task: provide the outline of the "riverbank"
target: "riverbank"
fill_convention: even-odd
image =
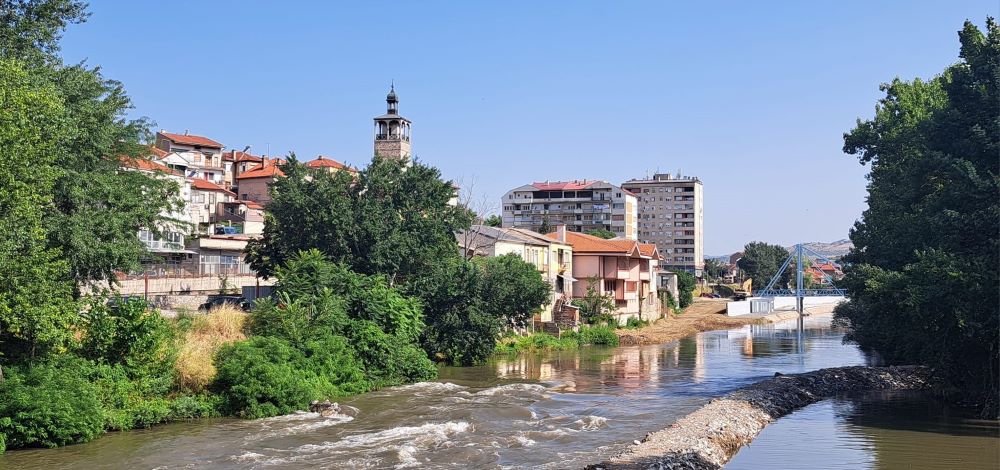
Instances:
[[[608,461],[586,467],[590,469],[628,469],[651,468],[720,469],[741,447],[750,443],[767,424],[797,409],[838,394],[875,390],[919,390],[931,388],[935,383],[930,369],[918,366],[874,367],[855,366],[831,368],[793,375],[780,375],[740,389],[710,403],[680,419],[665,429],[650,434]]]
[[[635,330],[625,329],[617,330],[621,345],[637,345],[660,344],[672,341],[701,332],[737,328],[750,324],[757,324],[762,322],[761,318],[733,317],[726,316],[726,299],[704,299],[698,298],[680,314],[668,314],[654,323]]]

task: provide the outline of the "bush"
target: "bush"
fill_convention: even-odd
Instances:
[[[97,396],[101,403],[104,428],[111,430],[127,430],[135,428],[145,428],[166,421],[169,414],[169,401],[163,397],[169,392],[172,382],[171,378],[151,376],[132,376],[127,368],[121,365],[97,364],[86,369],[88,378],[97,388]]]
[[[108,302],[101,298],[93,298],[87,312],[83,313],[83,333],[80,345],[80,355],[95,362],[124,365],[140,374],[152,374],[161,375],[172,368],[175,351],[172,347],[173,331],[169,322],[156,311],[150,311],[145,301],[133,298]]]
[[[437,370],[424,351],[403,338],[387,334],[374,322],[363,320],[353,322],[350,331],[351,343],[372,384],[376,388],[432,379],[437,376]]]
[[[172,400],[169,405],[170,409],[169,413],[168,420],[180,420],[211,417],[219,416],[218,409],[220,402],[219,397],[215,395],[185,395]]]
[[[614,328],[606,326],[581,326],[579,332],[579,338],[578,340],[580,344],[619,346],[619,338],[615,332]]]
[[[63,445],[90,441],[103,431],[103,421],[100,402],[97,397],[97,389],[79,372],[87,366],[82,360],[58,364],[40,364],[23,369],[9,368],[5,370],[6,379],[0,383],[0,426],[0,434],[5,442],[4,447],[16,448],[23,447],[55,447]]]
[[[349,322],[345,309],[345,301],[328,288],[324,288],[317,295],[295,298],[284,292],[279,293],[279,302],[263,299],[258,301],[255,309],[250,314],[244,327],[251,336],[273,336],[287,341],[296,347],[302,347],[305,343],[314,339],[341,332]]]
[[[678,278],[679,304],[679,308],[687,308],[693,301],[693,292],[697,285],[697,281],[694,275],[685,271],[676,271]]]
[[[631,329],[638,329],[648,325],[650,321],[642,320],[636,317],[629,317],[624,328]]]
[[[220,410],[225,414],[249,418],[258,418],[288,413],[301,408],[311,400],[321,398],[315,389],[315,377],[306,377],[296,365],[304,362],[304,355],[283,339],[261,336],[223,346],[218,352],[215,359],[217,374],[211,388],[221,396]]]
[[[281,338],[261,336],[223,346],[217,354],[215,362],[218,372],[211,388],[220,395],[220,412],[251,419],[284,414],[303,409],[313,400],[363,392],[368,389],[361,367],[344,338],[331,335],[325,338],[309,341],[301,351]]]

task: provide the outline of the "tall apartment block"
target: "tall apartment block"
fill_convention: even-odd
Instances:
[[[523,228],[538,231],[546,225],[553,232],[558,225],[566,225],[569,230],[579,232],[601,229],[611,231],[618,237],[637,240],[638,232],[637,196],[622,188],[604,181],[585,180],[562,182],[537,182],[510,190],[501,199],[503,227]]]
[[[638,239],[643,243],[655,243],[663,259],[660,265],[661,269],[672,271],[686,271],[701,277],[704,266],[703,229],[703,184],[698,178],[666,174],[654,174],[651,179],[632,179],[622,184],[622,188],[634,193],[638,199]]]

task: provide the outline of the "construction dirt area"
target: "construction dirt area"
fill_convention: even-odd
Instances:
[[[724,329],[737,328],[750,324],[761,323],[761,318],[730,317],[726,315],[726,307],[727,299],[716,299],[696,298],[694,302],[680,314],[668,314],[663,318],[650,325],[637,329],[617,329],[621,345],[659,344],[679,339],[699,332]]]

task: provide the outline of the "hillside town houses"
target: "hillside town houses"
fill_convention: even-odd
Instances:
[[[613,314],[621,323],[631,317],[652,318],[661,313],[660,291],[667,291],[677,297],[677,269],[699,274],[703,267],[701,182],[695,178],[657,174],[650,178],[629,180],[619,186],[602,180],[538,181],[511,189],[501,199],[501,227],[476,225],[455,235],[460,249],[468,257],[514,254],[535,267],[552,288],[551,298],[535,317],[535,324],[546,327],[574,325],[579,321],[579,310],[571,304],[591,290],[608,297],[614,304]],[[122,165],[125,169],[150,173],[177,182],[182,205],[166,216],[175,222],[138,232],[151,254],[143,273],[123,273],[121,278],[239,276],[254,280],[255,275],[242,258],[249,239],[262,235],[271,184],[283,175],[284,159],[252,154],[250,145],[238,151],[204,135],[158,131],[148,158],[123,158]],[[373,150],[378,156],[410,160],[412,122],[399,115],[397,95],[392,87],[386,97],[386,113],[374,118]],[[308,167],[333,172],[346,171],[356,175],[358,170],[329,156],[319,156],[305,162]],[[606,239],[586,233],[596,230],[614,237]]]

